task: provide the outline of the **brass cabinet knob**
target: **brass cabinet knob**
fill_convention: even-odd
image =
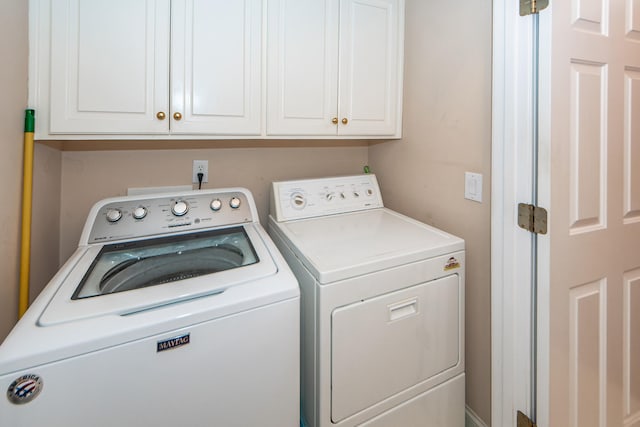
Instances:
[[[338,119],[339,118],[335,117],[332,119],[332,123],[335,125],[339,124],[338,123]]]
[[[174,112],[173,118],[177,121],[181,120],[182,118],[182,114],[178,112],[176,112],[175,114]]]
[[[348,120],[347,118],[343,118],[341,122],[345,125],[348,124]]]
[[[156,116],[158,120],[164,120],[166,118],[166,114],[163,112],[158,112]]]

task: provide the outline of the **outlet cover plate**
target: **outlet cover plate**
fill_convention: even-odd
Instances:
[[[203,173],[203,178],[202,183],[208,183],[208,160],[194,160],[193,162],[192,179],[192,183],[197,184],[199,183],[198,177],[197,173]]]
[[[465,172],[465,197],[466,199],[478,202],[482,202],[482,174],[467,172]]]

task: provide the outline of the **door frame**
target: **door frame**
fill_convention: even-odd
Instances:
[[[515,426],[518,409],[530,416],[532,410],[531,351],[532,324],[531,320],[532,234],[517,227],[517,203],[532,203],[533,115],[532,103],[533,79],[533,17],[519,17],[519,3],[514,1],[493,0],[493,47],[492,132],[491,278],[492,361],[492,427]],[[538,244],[537,349],[536,423],[540,426],[548,426],[548,356],[549,352],[548,311],[549,258],[548,239],[540,238]],[[539,152],[538,204],[543,206],[549,195],[548,132],[549,117],[541,115],[539,125]],[[549,46],[548,13],[546,17],[540,14],[540,102],[542,106],[549,98],[545,78]]]

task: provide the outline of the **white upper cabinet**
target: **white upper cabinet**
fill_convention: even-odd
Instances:
[[[261,106],[262,0],[172,0],[171,77],[171,132],[183,134],[261,135]],[[176,114],[180,114],[182,118],[176,121]]]
[[[262,0],[36,0],[37,7],[32,10],[32,24],[36,24],[39,56],[31,61],[38,66],[37,88],[34,93],[37,115],[36,137],[55,137],[59,134],[79,134],[160,135],[165,134],[261,135]],[[50,53],[45,41],[50,39]]]
[[[131,139],[338,138],[396,138],[401,137],[404,0],[30,0],[30,28],[29,107],[36,110],[36,139]]]
[[[118,0],[55,0],[50,3],[41,1],[41,19],[46,20],[45,6],[50,8],[50,38],[46,29],[40,27],[40,37],[50,41],[50,80],[48,85],[43,84],[41,89],[50,88],[50,104],[46,105],[44,96],[40,98],[36,110],[37,125],[41,123],[46,111],[50,107],[50,129],[38,129],[48,133],[166,133],[169,129],[167,120],[161,121],[156,118],[157,111],[167,111],[169,95],[169,25],[170,5],[169,0],[144,1]],[[39,65],[46,66],[46,61],[42,57]]]
[[[329,135],[336,134],[336,125],[332,123],[332,119],[337,116],[338,94],[338,42],[339,8],[338,2],[330,0],[268,0],[267,69],[267,133],[271,135]]]
[[[267,135],[307,135],[380,136],[401,137],[404,6],[404,0],[268,0],[267,69]]]
[[[404,18],[404,8],[400,0],[340,0],[340,29],[338,133],[344,135],[401,135],[402,86],[404,42],[403,32],[404,24],[400,25],[399,21],[400,17]],[[402,13],[398,12],[402,5]]]

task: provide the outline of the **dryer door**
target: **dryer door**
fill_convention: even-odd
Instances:
[[[460,340],[461,322],[460,301],[462,284],[458,274],[446,277],[336,309],[332,315],[332,386],[331,411],[332,421],[336,423],[411,387],[433,380],[434,384],[463,371],[462,346]]]

